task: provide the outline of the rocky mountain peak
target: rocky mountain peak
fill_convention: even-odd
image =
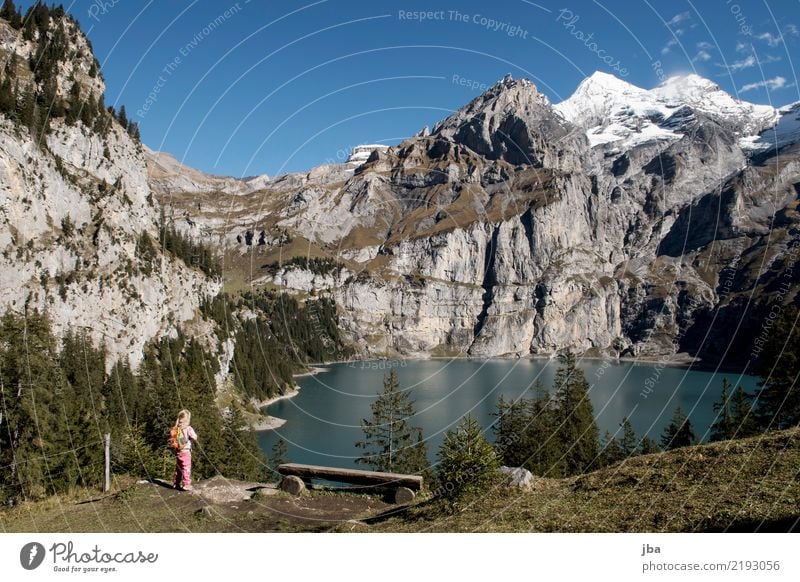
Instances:
[[[435,126],[431,134],[456,142],[491,160],[502,159],[512,164],[539,167],[557,167],[567,170],[578,168],[581,164],[576,155],[572,155],[581,146],[571,143],[576,139],[582,142],[582,138],[573,131],[573,127],[554,111],[549,101],[529,79],[513,79],[509,74],[499,82],[449,117]]]
[[[508,73],[503,78],[456,113],[476,114],[489,108],[493,110],[504,108],[530,109],[550,105],[549,101],[545,95],[541,93],[533,82],[525,78],[515,79]],[[446,125],[448,120],[444,120],[440,125]],[[433,132],[438,131],[436,127]]]
[[[667,78],[658,88],[674,91],[678,94],[685,97],[691,95],[703,94],[711,92],[721,91],[719,85],[708,79],[694,73],[682,75],[677,75]]]
[[[554,107],[566,120],[587,129],[602,123],[614,110],[625,106],[632,107],[644,105],[638,109],[645,109],[648,105],[647,91],[609,74],[598,71],[580,83],[574,94]]]
[[[347,159],[347,163],[360,165],[369,160],[373,152],[386,152],[389,148],[389,146],[382,144],[362,144],[354,147]]]

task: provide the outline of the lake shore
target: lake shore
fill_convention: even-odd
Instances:
[[[617,357],[594,355],[584,355],[576,354],[578,360],[604,361],[616,364],[634,364],[686,369],[690,370],[734,374],[742,374],[747,372],[745,367],[716,362],[704,362],[700,359],[685,353],[661,356],[636,357],[629,356]],[[498,361],[521,360],[544,361],[557,360],[559,354],[531,354],[522,356],[512,355],[505,356],[475,357],[464,355],[442,356],[428,356],[422,357],[418,355],[410,357],[369,357],[329,362],[324,365],[339,364],[348,364],[352,367],[369,362],[412,362],[432,360],[483,361]]]
[[[251,424],[253,430],[257,432],[267,431],[277,429],[285,424],[287,420],[266,414],[262,414],[262,418]],[[290,390],[283,394],[261,401],[253,401],[254,406],[258,409],[263,411],[264,409],[278,401],[295,397],[299,393],[300,387],[299,386]],[[294,374],[293,378],[312,376],[321,373],[329,371],[329,368],[319,367],[311,367],[311,369],[305,372]]]
[[[325,365],[332,364],[344,363],[344,361],[337,361],[333,362],[329,362],[328,364],[312,365],[309,371],[295,374],[292,376],[295,378],[312,376],[329,371],[329,368],[324,367]]]

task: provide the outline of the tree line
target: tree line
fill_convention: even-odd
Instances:
[[[219,279],[222,275],[222,267],[213,249],[201,241],[196,240],[178,230],[173,223],[167,223],[162,209],[159,225],[159,236],[157,241],[144,229],[137,238],[136,255],[140,260],[140,268],[147,276],[155,269],[160,259],[158,247],[183,261],[187,266],[200,269],[204,274],[214,279]]]
[[[53,334],[49,317],[35,310],[20,314],[9,311],[0,319],[0,503],[39,498],[77,488],[99,485],[103,461],[102,434],[111,433],[113,472],[147,477],[170,479],[175,459],[167,444],[169,431],[180,408],[192,410],[192,423],[201,438],[201,445],[193,456],[193,472],[199,480],[219,474],[230,478],[256,481],[271,478],[271,467],[287,460],[285,442],[275,448],[273,463],[269,464],[245,418],[245,412],[236,399],[223,411],[218,407],[215,376],[219,371],[219,356],[179,330],[175,338],[166,337],[148,342],[135,372],[126,359],[117,360],[106,374],[108,355],[104,345],[94,346],[86,328],[67,330],[60,340]],[[277,395],[293,385],[293,374],[312,363],[351,355],[339,331],[334,300],[322,297],[302,304],[288,295],[254,290],[237,297],[223,294],[201,304],[201,313],[215,324],[218,339],[234,338],[236,343],[231,371],[238,396],[261,399]],[[256,315],[249,319],[243,313]]]
[[[174,467],[173,455],[167,446],[168,431],[180,409],[187,408],[193,412],[193,425],[202,437],[202,445],[194,456],[194,470],[200,480],[220,473],[230,478],[259,479],[268,476],[267,462],[236,403],[223,412],[217,407],[214,377],[219,362],[196,341],[182,334],[148,343],[139,369],[135,373],[126,361],[117,361],[106,375],[106,348],[94,345],[84,329],[67,331],[60,341],[53,335],[48,317],[35,311],[21,315],[8,311],[0,322],[0,497],[0,502],[7,503],[23,499],[35,499],[74,488],[98,485],[102,474],[103,449],[100,443],[104,432],[112,435],[113,471],[152,478],[169,478]]]
[[[96,98],[92,93],[85,95],[79,80],[73,76],[69,92],[65,97],[59,96],[57,90],[57,80],[60,64],[70,57],[69,47],[72,40],[67,32],[66,23],[71,21],[79,31],[79,24],[66,13],[61,5],[50,7],[38,2],[29,8],[23,18],[12,0],[5,0],[0,11],[0,17],[6,20],[12,28],[22,31],[23,39],[37,43],[26,64],[12,52],[0,70],[0,112],[29,130],[39,144],[44,144],[44,135],[51,129],[50,120],[62,119],[69,125],[74,125],[79,121],[99,135],[105,136],[110,129],[112,120],[116,120],[135,142],[140,142],[140,130],[138,124],[128,118],[124,105],[117,111],[113,105],[105,106],[103,93]],[[99,66],[94,55],[88,55],[93,59],[87,74],[93,78],[100,75]],[[31,72],[21,78],[17,71],[21,65]]]
[[[231,368],[234,383],[241,394],[260,401],[282,394],[294,384],[292,375],[305,369],[309,364],[344,359],[352,355],[352,349],[346,343],[340,331],[336,304],[331,298],[323,297],[307,300],[302,304],[292,296],[267,290],[252,290],[236,296],[223,293],[202,304],[201,309],[205,315],[216,323],[218,337],[234,338],[236,347]],[[235,314],[249,313],[246,317]]]

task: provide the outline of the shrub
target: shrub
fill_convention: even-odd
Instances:
[[[453,431],[448,431],[438,452],[437,481],[437,495],[450,500],[456,500],[484,492],[498,477],[499,460],[492,446],[488,443],[478,422],[471,416],[466,416]]]

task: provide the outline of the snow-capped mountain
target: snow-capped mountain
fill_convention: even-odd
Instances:
[[[584,129],[593,147],[608,144],[624,150],[657,140],[676,140],[692,129],[699,115],[703,115],[725,126],[734,134],[744,138],[757,135],[776,124],[779,118],[778,110],[770,106],[752,104],[734,98],[713,82],[694,74],[672,77],[656,88],[649,90],[642,89],[606,73],[596,72],[581,83],[573,95],[553,107],[566,119]]]
[[[780,149],[790,144],[800,141],[800,101],[780,108],[778,111],[780,118],[777,124],[758,135],[743,138],[740,142],[741,147],[759,152],[763,152],[772,149]]]

